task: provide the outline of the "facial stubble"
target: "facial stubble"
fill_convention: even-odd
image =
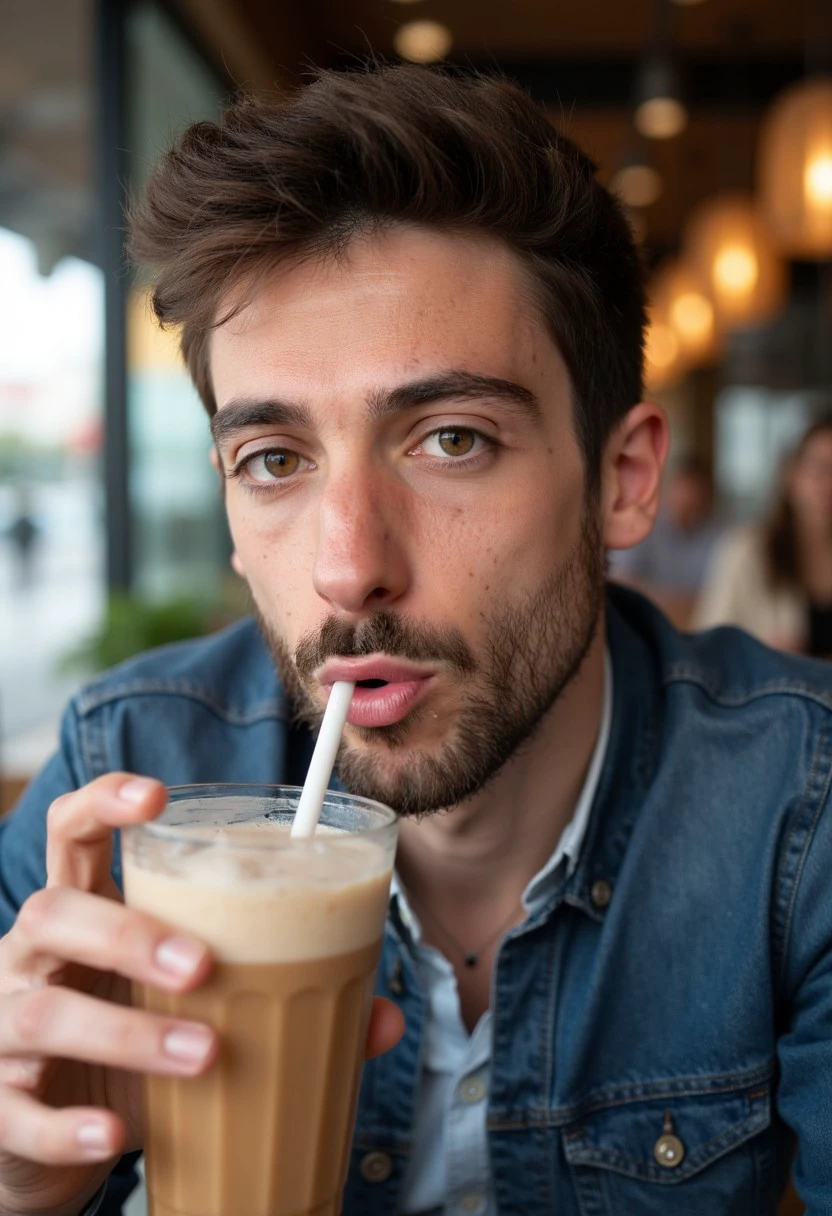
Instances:
[[[539,589],[513,603],[501,605],[487,620],[481,655],[475,655],[455,626],[429,626],[391,610],[375,613],[356,627],[330,617],[321,628],[301,639],[294,655],[258,609],[256,616],[297,718],[315,730],[323,713],[310,692],[311,673],[330,657],[364,656],[380,652],[418,662],[437,662],[454,676],[462,700],[445,742],[429,751],[409,744],[425,711],[418,707],[402,723],[380,728],[350,728],[364,746],[344,740],[337,761],[338,776],[350,792],[386,803],[404,815],[418,815],[448,809],[480,791],[533,736],[548,713],[576,677],[590,649],[601,619],[604,582],[603,550],[595,511],[587,509],[576,545]]]

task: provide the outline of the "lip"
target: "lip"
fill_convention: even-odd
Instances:
[[[388,683],[397,683],[425,679],[434,674],[433,669],[426,668],[384,655],[380,654],[364,657],[334,659],[326,662],[318,674],[318,678],[323,686],[329,686],[338,681],[358,682],[365,680],[383,680]]]
[[[365,658],[332,660],[326,663],[319,674],[319,679],[328,697],[333,683],[344,680],[356,683],[347,720],[352,726],[381,727],[395,724],[403,720],[425,696],[434,678],[434,671],[418,667],[396,659],[380,655]],[[385,680],[385,685],[379,688],[361,688],[357,682],[364,680]]]

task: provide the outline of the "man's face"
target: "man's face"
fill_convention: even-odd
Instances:
[[[497,242],[400,228],[353,243],[344,259],[282,267],[261,284],[248,307],[212,335],[211,365],[218,410],[214,423],[235,550],[281,674],[300,716],[317,722],[334,679],[358,679],[338,771],[349,788],[412,813],[452,806],[484,786],[535,728],[578,669],[598,626],[603,582],[602,550],[595,507],[586,501],[584,465],[574,431],[570,380],[513,255]]]

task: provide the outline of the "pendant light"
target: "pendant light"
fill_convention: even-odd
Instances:
[[[713,361],[718,354],[721,346],[715,310],[701,275],[683,259],[676,258],[663,264],[654,276],[648,289],[650,298],[654,301],[661,316],[665,317],[679,344],[679,356],[684,365],[701,365]]]
[[[821,260],[832,256],[832,76],[818,76],[795,85],[776,99],[764,120],[759,147],[759,184],[761,205],[779,249],[793,258]]]
[[[680,342],[671,323],[669,312],[669,299],[665,291],[656,291],[654,282],[648,286],[648,320],[645,336],[644,377],[646,388],[651,391],[658,391],[672,386],[682,380],[687,369]]]
[[[687,226],[684,244],[685,256],[701,279],[714,306],[717,325],[722,329],[757,325],[772,318],[780,310],[786,291],[786,277],[784,264],[775,248],[768,228],[751,199],[745,195],[730,194],[710,198],[695,211]]]
[[[639,141],[637,145],[632,147],[624,158],[610,183],[610,189],[617,194],[628,208],[640,209],[649,207],[660,197],[663,187],[661,175],[652,163],[652,159],[643,142]]]
[[[687,125],[688,113],[684,103],[681,78],[671,53],[673,16],[669,0],[654,0],[654,12],[652,45],[638,68],[634,84],[634,107],[633,120],[638,133],[649,139],[664,140],[677,136]]]
[[[683,99],[680,77],[672,61],[665,55],[656,55],[646,60],[641,66],[637,75],[635,105],[633,120],[638,131],[647,138],[661,140],[672,138],[681,133],[687,125],[688,115]]]

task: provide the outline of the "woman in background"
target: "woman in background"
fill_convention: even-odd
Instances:
[[[701,629],[721,624],[739,625],[773,647],[832,659],[832,415],[810,426],[787,465],[779,495],[769,519],[761,526],[737,530],[721,541],[694,615],[694,626]]]

